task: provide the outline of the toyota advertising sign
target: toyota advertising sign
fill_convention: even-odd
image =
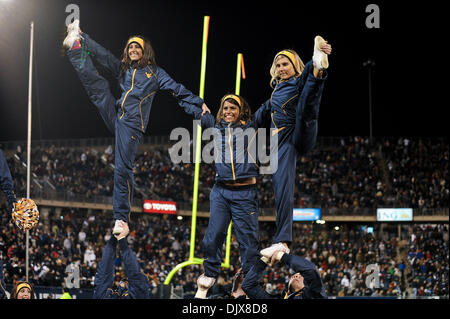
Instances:
[[[168,201],[145,200],[144,200],[143,207],[144,212],[149,213],[170,214],[176,214],[177,209],[176,208],[176,202]]]

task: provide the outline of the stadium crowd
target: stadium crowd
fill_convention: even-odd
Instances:
[[[448,144],[443,141],[401,138],[397,139],[385,139],[381,146],[383,155],[385,159],[389,174],[389,179],[392,185],[392,190],[388,195],[386,199],[387,203],[397,203],[400,205],[421,209],[447,207],[449,202],[448,173],[448,163],[449,151]]]
[[[410,226],[409,232],[402,241],[398,240],[396,231],[380,231],[376,228],[374,234],[361,230],[361,225],[341,225],[339,230],[329,226],[307,223],[294,223],[294,240],[291,253],[304,256],[316,264],[329,296],[379,296],[402,297],[409,288],[409,296],[448,296],[449,280],[449,269],[448,224]],[[30,232],[30,268],[29,279],[34,285],[59,287],[63,284],[67,266],[74,263],[80,266],[80,288],[92,289],[97,265],[106,242],[111,237],[112,221],[110,212],[62,208],[60,215],[54,211],[43,215],[37,228]],[[153,298],[159,298],[158,286],[163,283],[169,272],[178,264],[189,258],[190,219],[178,220],[174,215],[154,215],[137,213],[132,215],[128,240],[150,282]],[[9,222],[6,206],[2,204],[1,217],[0,249],[5,267],[5,284],[13,284],[25,278],[25,234]],[[230,291],[232,279],[240,264],[236,240],[233,234],[231,246],[231,267],[223,270],[216,285],[211,291],[211,297],[226,298]],[[196,289],[196,280],[203,270],[199,264],[179,269],[170,282],[183,292],[184,298],[193,297]],[[289,269],[277,266],[273,268],[267,267],[262,286],[270,294],[281,294],[289,277]],[[379,267],[379,288],[366,288],[366,266],[376,263]],[[260,222],[260,237],[261,247],[268,246],[275,226],[273,222]],[[207,223],[207,218],[198,218],[195,255],[201,257],[200,245]],[[124,275],[120,260],[116,258],[116,285]],[[400,253],[400,242],[404,242],[405,255]]]
[[[411,207],[422,211],[448,207],[449,193],[448,176],[448,144],[445,139],[399,138],[380,138],[371,142],[368,138],[358,137],[342,138],[329,147],[317,147],[309,154],[300,158],[297,168],[295,202],[297,207],[320,207],[330,214],[340,210],[361,211],[378,207]],[[112,197],[114,152],[111,146],[100,148],[76,148],[54,147],[42,148],[37,146],[32,149],[32,169],[33,175],[32,194],[41,191],[46,191],[61,193],[67,198],[78,196],[89,199],[95,196]],[[194,165],[190,163],[173,164],[170,157],[168,145],[146,145],[137,155],[135,166],[135,199],[167,200],[188,203],[192,203]],[[24,195],[26,186],[25,153],[19,146],[15,153],[8,156],[8,163],[15,180],[16,193]],[[210,191],[214,183],[215,169],[212,164],[202,164],[200,172],[199,187],[199,205],[208,204]],[[271,175],[262,175],[258,181],[259,205],[263,208],[274,207],[274,199]]]
[[[395,138],[381,138],[371,142],[367,138],[348,137],[326,147],[318,147],[308,155],[301,157],[298,163],[295,200],[297,207],[313,207],[317,205],[328,210],[328,214],[341,209],[357,211],[365,208],[406,206],[423,210],[448,207],[448,145],[445,139]],[[407,238],[397,239],[397,231],[376,229],[374,234],[361,230],[360,225],[340,225],[339,231],[327,225],[295,223],[292,253],[307,257],[317,265],[329,296],[401,296],[406,293],[411,296],[448,296],[449,280],[448,251],[448,224],[428,225],[411,225]],[[50,212],[41,214],[41,221],[30,237],[30,280],[34,285],[61,287],[66,267],[72,263],[80,266],[81,288],[92,289],[97,264],[106,241],[111,237],[112,220],[111,212],[80,209],[50,208]],[[44,190],[63,195],[65,199],[92,198],[99,196],[112,197],[114,152],[111,146],[84,148],[34,146],[32,152],[32,195]],[[190,220],[179,220],[174,216],[141,214],[132,214],[128,240],[150,282],[153,296],[158,297],[158,287],[174,267],[187,259],[189,254]],[[135,199],[170,200],[187,203],[192,201],[194,164],[172,164],[167,145],[145,145],[137,156],[135,166]],[[12,284],[25,277],[25,234],[11,223],[6,204],[0,193],[1,211],[0,251],[5,265],[5,283]],[[6,153],[18,197],[26,195],[26,152],[19,146],[15,151]],[[231,267],[223,271],[210,294],[223,297],[230,288],[232,278],[239,266],[238,245],[233,235],[231,254]],[[202,270],[200,264],[183,268],[175,274],[171,282],[182,290],[185,296],[193,296],[196,289],[196,281]],[[280,294],[284,288],[290,271],[282,267],[266,268],[263,287],[270,294]],[[208,207],[210,190],[214,183],[215,170],[212,164],[202,164],[199,185],[199,207]],[[273,207],[274,199],[270,175],[260,176],[258,186],[260,207]],[[369,289],[365,283],[367,265],[375,263],[379,266],[380,287]],[[269,246],[275,225],[271,222],[260,222],[260,246]],[[207,223],[207,218],[199,218],[197,224],[196,256],[202,256],[200,246]],[[116,262],[117,284],[123,271],[119,258]]]

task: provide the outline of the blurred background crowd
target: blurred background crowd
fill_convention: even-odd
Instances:
[[[321,207],[331,214],[341,210],[359,212],[378,207],[411,207],[420,212],[431,213],[436,209],[448,208],[449,193],[448,176],[448,142],[443,138],[379,138],[370,142],[368,138],[358,137],[337,138],[326,146],[317,147],[309,154],[300,158],[297,165],[295,203],[297,207]],[[76,199],[82,197],[85,201],[97,197],[111,197],[113,190],[113,174],[114,152],[112,146],[96,147],[41,147],[37,144],[32,151],[32,194],[44,194],[41,196],[62,196],[66,199]],[[175,201],[179,203],[192,203],[194,165],[190,163],[173,164],[169,154],[170,145],[145,145],[138,152],[134,169],[135,177],[135,201],[146,199]],[[15,187],[18,194],[26,194],[26,158],[24,148],[19,146],[15,150],[6,152],[9,166],[16,183]],[[214,183],[215,169],[213,164],[202,164],[200,172],[199,187],[199,204],[208,209],[210,191]],[[274,206],[274,197],[270,175],[262,175],[258,183],[259,205],[263,208],[270,208]]]
[[[411,296],[448,296],[449,274],[448,224],[408,224],[399,238],[396,227],[381,230],[376,225],[373,234],[359,224],[328,224],[321,225],[303,222],[294,224],[294,241],[291,246],[293,254],[303,256],[316,263],[329,296]],[[67,266],[73,263],[80,267],[80,288],[92,289],[97,265],[100,260],[106,241],[111,237],[112,223],[111,213],[78,209],[62,209],[61,214],[50,213],[30,235],[30,268],[29,279],[34,285],[59,287],[63,284]],[[158,298],[158,286],[163,283],[169,272],[178,264],[189,258],[190,218],[179,219],[172,215],[152,215],[132,214],[128,240],[151,284],[153,297]],[[5,271],[5,284],[13,284],[25,277],[25,234],[9,222],[9,216],[2,206],[0,244]],[[231,244],[230,268],[224,268],[211,295],[224,296],[230,292],[233,277],[240,266],[238,244],[233,232]],[[196,289],[196,280],[203,270],[199,264],[183,268],[173,276],[171,283],[185,296],[193,296]],[[281,294],[289,278],[290,270],[277,264],[273,268],[267,267],[262,285],[266,291],[272,294]],[[273,222],[260,222],[260,238],[261,248],[270,245],[275,226]],[[379,288],[366,286],[366,267],[371,264],[378,264],[380,277]],[[208,218],[198,218],[195,255],[202,258],[201,241],[207,225]],[[116,260],[116,284],[124,277],[124,271],[119,256]]]
[[[300,158],[297,166],[295,207],[320,207],[329,214],[364,215],[378,207],[411,207],[415,213],[433,214],[437,211],[448,210],[448,145],[445,139],[397,138],[382,138],[371,141],[361,137],[338,138],[331,143],[321,145],[308,155]],[[317,265],[328,296],[384,296],[399,297],[448,296],[449,274],[448,223],[434,224],[405,223],[399,236],[397,227],[382,227],[376,223],[327,223],[321,225],[309,222],[296,222],[294,226],[294,241],[291,246],[292,253],[306,257]],[[62,287],[68,265],[74,264],[80,267],[80,288],[92,290],[97,266],[106,242],[111,237],[112,223],[112,212],[104,210],[50,207],[46,214],[42,214],[38,227],[30,232],[30,281],[37,286]],[[37,146],[32,149],[32,172],[31,197],[62,198],[67,201],[88,201],[105,197],[107,202],[112,197],[114,152],[111,146],[89,147]],[[189,258],[190,218],[180,219],[173,215],[163,215],[132,213],[128,241],[150,282],[153,299],[161,296],[160,289],[169,272],[178,264]],[[135,205],[146,199],[175,201],[179,204],[191,205],[194,168],[193,164],[173,164],[169,155],[170,145],[143,145],[137,156],[135,167]],[[6,203],[0,193],[1,213],[0,250],[4,265],[5,283],[11,285],[25,278],[25,234],[11,223]],[[5,152],[14,182],[15,193],[20,197],[26,195],[26,160],[24,147],[18,146]],[[209,293],[214,297],[221,298],[229,294],[233,277],[240,265],[237,241],[233,233],[231,248],[231,267],[223,269],[216,284]],[[183,268],[174,275],[171,282],[181,296],[192,297],[196,289],[196,280],[203,270],[200,264]],[[262,288],[272,294],[281,294],[288,280],[290,270],[278,265],[266,268]],[[199,210],[209,211],[209,192],[214,184],[215,170],[213,165],[202,164],[199,185]],[[273,212],[274,199],[270,175],[263,175],[258,180],[259,203],[262,210],[267,209]],[[275,229],[275,222],[260,222],[259,231],[261,248],[270,245]],[[208,223],[208,218],[198,218],[195,252],[196,257],[202,257],[201,242]],[[380,278],[378,287],[366,285],[366,267],[371,264],[378,264]],[[125,272],[118,257],[115,262],[116,270],[116,285]]]

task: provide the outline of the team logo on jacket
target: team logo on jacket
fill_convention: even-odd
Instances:
[[[149,78],[153,75],[147,72],[145,72],[147,77]]]

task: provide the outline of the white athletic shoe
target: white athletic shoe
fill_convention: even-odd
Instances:
[[[313,60],[314,64],[318,70],[324,70],[328,68],[329,64],[328,59],[328,55],[322,51],[320,49],[321,45],[326,43],[326,41],[320,36],[316,36],[314,40],[314,45]]]
[[[121,234],[124,230],[123,225],[123,221],[121,220],[116,220],[115,223],[115,225],[113,229],[113,235],[117,236]]]
[[[271,246],[264,249],[260,251],[260,252],[262,256],[267,258],[270,260],[272,256],[275,252],[280,250],[286,252],[284,253],[289,253],[290,251],[287,247],[280,242],[281,243],[272,244]],[[265,261],[264,259],[263,261]]]
[[[73,23],[69,24],[67,28],[67,35],[63,42],[63,47],[67,49],[71,49],[73,45],[76,40],[80,40],[81,36],[80,37],[79,20],[75,19]]]
[[[208,289],[212,287],[214,284],[216,279],[212,277],[209,277],[204,274],[203,274],[198,278],[197,283],[197,285],[204,289]]]

